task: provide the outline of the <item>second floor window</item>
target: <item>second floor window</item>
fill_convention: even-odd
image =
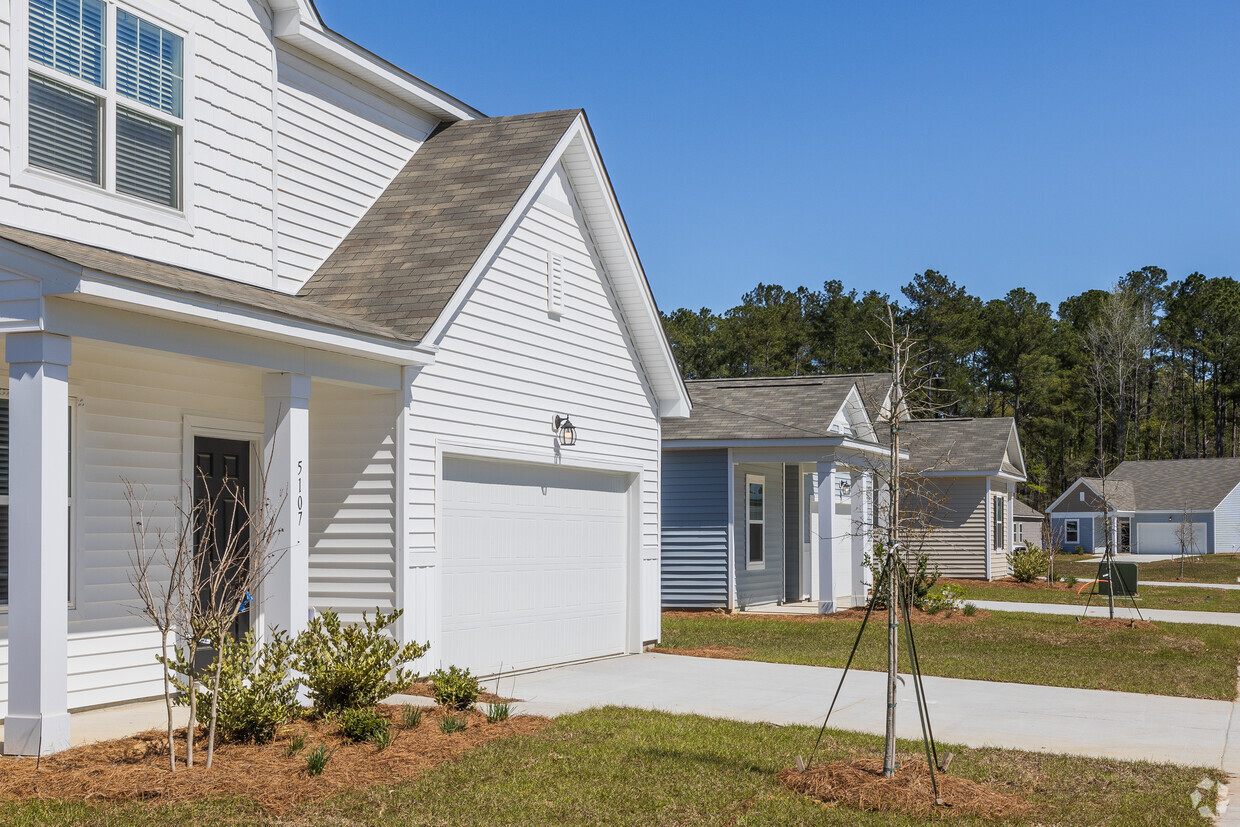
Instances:
[[[104,0],[29,0],[29,71],[28,156],[30,166],[173,209],[181,208],[184,38]]]

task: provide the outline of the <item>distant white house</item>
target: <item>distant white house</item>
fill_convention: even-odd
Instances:
[[[271,460],[268,492],[288,494],[279,522],[286,555],[258,598],[248,625],[298,631],[312,612],[333,608],[349,620],[376,609],[404,608],[398,637],[432,643],[424,668],[453,662],[483,674],[639,650],[659,636],[660,419],[688,416],[690,404],[585,115],[577,110],[491,119],[327,29],[308,0],[15,0],[0,6],[0,131],[0,332],[8,368],[0,415],[0,696],[5,753],[54,752],[69,745],[69,710],[156,696],[161,690],[153,632],[134,615],[127,566],[131,537],[123,480],[133,480],[159,502],[178,499],[197,473],[240,477],[253,492],[258,465]]]
[[[1240,458],[1208,458],[1200,459],[1128,461],[1117,466],[1106,478],[1080,478],[1047,508],[1054,532],[1065,550],[1081,549],[1089,553],[1106,550],[1108,530],[1115,550],[1121,553],[1180,554],[1182,549],[1192,554],[1240,553]]]

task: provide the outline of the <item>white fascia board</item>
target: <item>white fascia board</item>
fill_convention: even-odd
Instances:
[[[639,343],[633,342],[639,353],[641,365],[648,371],[657,371],[656,375],[647,377],[657,397],[660,418],[684,419],[690,417],[692,404],[664,331],[649,285],[639,264],[628,231],[620,217],[618,205],[583,117],[579,114],[557,143],[527,188],[484,249],[422,340],[428,343],[438,343],[508,238],[570,148],[579,141],[586,152],[600,188],[606,195],[609,213],[604,223],[622,240],[626,251],[627,272],[619,274],[605,267],[603,278],[630,277],[639,284],[644,299],[639,308],[617,296],[625,321],[648,325],[659,345],[657,354],[643,353]],[[588,214],[590,208],[583,204],[580,209],[587,214],[587,224],[592,226]],[[571,186],[572,171],[567,169]]]
[[[247,306],[144,285],[140,287],[91,272],[84,272],[76,291],[65,296],[135,309],[144,314],[183,319],[200,325],[238,330],[254,335],[328,351],[360,356],[398,365],[426,365],[434,362],[434,351],[427,348],[395,345],[378,337],[350,333],[325,325],[292,319]]]
[[[889,453],[889,448],[875,443],[869,443],[844,437],[824,439],[820,438],[760,439],[727,439],[707,440],[685,439],[665,439],[661,448],[672,450],[730,448],[734,449],[753,448],[768,448],[845,449],[859,454],[876,455],[886,457]],[[907,453],[900,452],[901,459],[908,459]]]
[[[273,22],[273,32],[275,36],[317,57],[332,66],[386,91],[398,99],[446,121],[472,120],[484,116],[478,111],[416,77],[367,52],[356,44],[328,30],[322,30],[306,23],[301,11],[295,7],[276,10]]]
[[[1009,439],[1014,439],[1016,443],[1017,454],[1020,461],[1020,472],[1027,477],[1027,469],[1018,431],[1013,420],[1013,422]],[[1021,481],[1025,479],[1023,477]]]

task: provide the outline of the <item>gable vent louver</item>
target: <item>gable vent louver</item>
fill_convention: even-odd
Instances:
[[[562,255],[549,251],[548,256],[548,313],[558,317],[563,313],[564,303],[564,260]]]

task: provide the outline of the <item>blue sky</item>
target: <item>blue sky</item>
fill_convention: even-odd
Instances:
[[[938,269],[987,300],[1022,285],[1055,305],[1066,296],[1109,284],[1125,272],[1151,263],[1165,267],[1175,279],[1192,271],[1240,278],[1240,2],[828,2],[424,3],[407,0],[316,0],[329,26],[492,116],[573,107],[586,108],[660,307],[729,308],[756,282],[817,286],[834,277],[851,287],[897,293],[916,271]]]

